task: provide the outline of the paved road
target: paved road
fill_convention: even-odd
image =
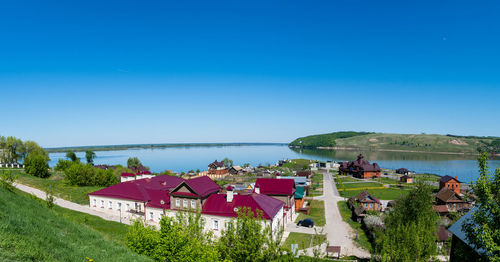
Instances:
[[[353,240],[354,233],[350,226],[345,222],[343,220],[340,214],[337,204],[338,201],[344,200],[344,198],[340,197],[331,174],[332,173],[323,173],[324,181],[323,185],[324,189],[324,194],[320,197],[316,197],[313,199],[323,200],[325,205],[325,212],[326,224],[324,228],[324,232],[327,233],[327,238],[329,246],[341,246],[343,256],[344,255],[353,255],[362,258],[370,258],[370,253],[367,251],[358,247]]]
[[[54,203],[59,206],[76,211],[85,213],[103,218],[103,219],[118,222],[120,222],[120,215],[113,215],[97,211],[92,209],[86,205],[81,205],[56,197]],[[21,184],[14,183],[15,187],[22,191],[27,192],[25,193],[33,194],[37,197],[44,200],[46,199],[46,194],[44,191]],[[130,220],[123,216],[122,219],[122,223],[131,224]]]

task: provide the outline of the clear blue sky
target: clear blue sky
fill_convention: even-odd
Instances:
[[[2,113],[0,134],[34,140],[45,146],[98,145],[108,144],[190,142],[288,142],[299,136],[345,130],[403,133],[430,133],[468,135],[500,135],[500,17],[500,2],[495,1],[338,1],[144,1],[4,1],[0,7],[0,82]]]

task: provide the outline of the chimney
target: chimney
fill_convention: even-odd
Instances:
[[[256,194],[260,194],[260,189],[258,185],[256,185],[254,189],[254,191]]]
[[[232,186],[228,186],[226,189],[226,199],[228,203],[231,203],[233,200],[234,193],[233,192],[233,188]]]
[[[457,180],[458,182],[457,176],[455,176],[455,180]]]

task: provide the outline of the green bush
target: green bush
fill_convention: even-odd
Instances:
[[[65,171],[73,162],[69,160],[59,159],[57,163],[55,168],[53,168],[57,171]]]
[[[48,170],[49,168],[47,156],[34,152],[27,156],[24,162],[25,168],[26,173],[27,173],[34,176],[42,178],[46,178],[50,176],[50,174]]]
[[[14,188],[13,184],[16,179],[16,177],[10,170],[8,171],[4,171],[0,172],[0,185],[7,190],[12,192],[14,189]]]
[[[75,162],[66,169],[65,174],[65,178],[71,185],[86,186],[108,186],[119,182],[114,174],[113,170],[103,170],[95,167],[92,165]]]

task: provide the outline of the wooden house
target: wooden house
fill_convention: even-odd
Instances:
[[[208,174],[211,175],[226,175],[229,173],[228,168],[223,161],[218,162],[220,161],[215,160],[215,161],[209,164],[208,167]]]
[[[404,175],[400,177],[400,182],[403,183],[413,183],[413,178],[407,175]]]
[[[377,163],[370,164],[367,160],[366,161],[361,153],[356,160],[347,162],[342,162],[339,168],[339,175],[344,175],[349,174],[355,177],[360,178],[376,178],[380,177],[381,169]]]
[[[455,212],[464,210],[468,210],[469,206],[467,202],[463,200],[461,196],[454,191],[451,190],[446,187],[443,187],[436,195],[436,201],[437,205],[446,205],[449,212]]]

